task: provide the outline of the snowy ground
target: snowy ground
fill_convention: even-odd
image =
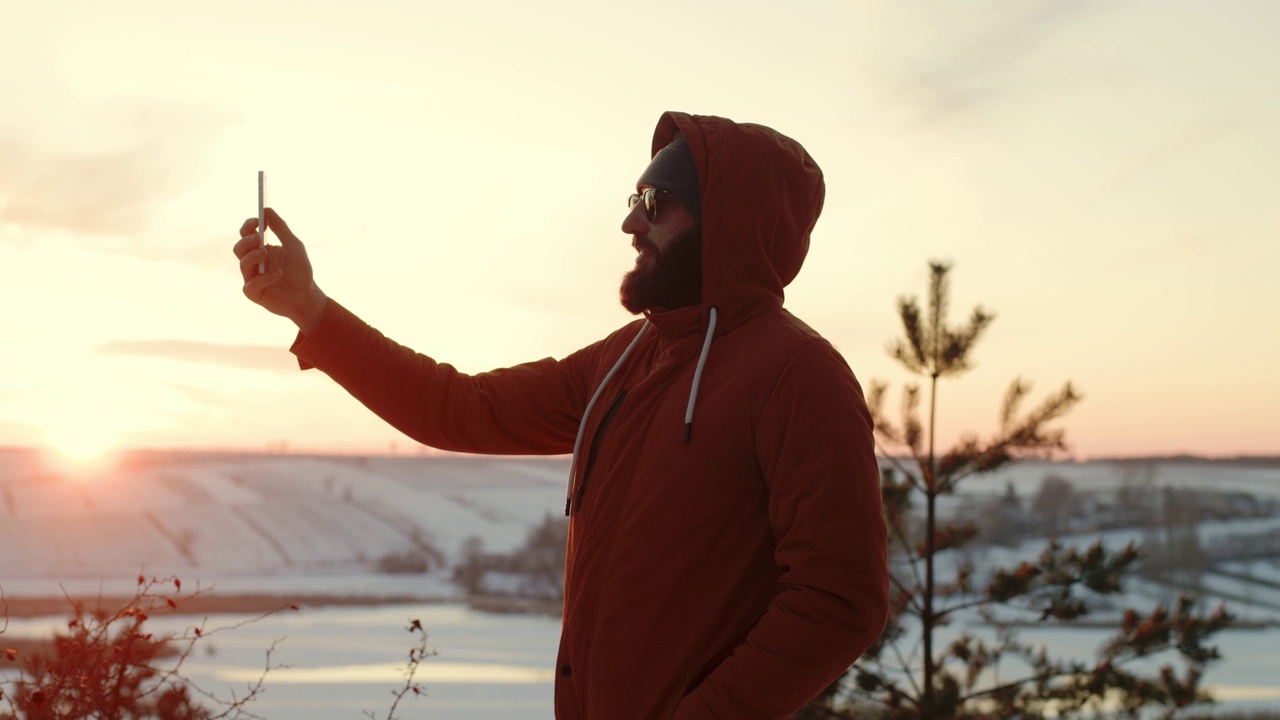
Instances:
[[[424,594],[452,593],[450,586],[416,576],[379,575],[371,582],[380,558],[434,548],[451,565],[468,536],[482,537],[486,550],[504,552],[515,548],[546,514],[562,512],[567,463],[564,459],[378,458],[270,456],[192,456],[123,464],[113,469],[80,474],[34,465],[1,464],[0,578],[9,594],[59,593],[57,582],[92,591],[103,581],[109,590],[120,579],[127,589],[142,567],[147,575],[175,576],[232,591],[318,591],[401,594],[411,587]]]

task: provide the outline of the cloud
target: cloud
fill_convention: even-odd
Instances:
[[[63,23],[50,23],[49,9],[38,3],[11,3],[0,23],[0,65],[23,70],[0,74],[0,95],[7,111],[0,114],[0,243],[22,246],[66,235],[110,252],[126,252],[129,245],[141,245],[143,232],[152,225],[165,202],[181,193],[205,174],[204,162],[216,140],[239,119],[222,107],[209,104],[202,95],[193,101],[135,94],[148,85],[142,78],[127,78],[126,91],[83,84],[103,67],[86,67],[93,55],[79,55],[78,33],[90,31],[96,9],[87,6]],[[104,25],[118,18],[109,11],[102,12]]]
[[[228,124],[226,118],[184,104],[151,100],[119,102],[100,108],[86,108],[67,101],[62,110],[81,113],[87,120],[75,137],[50,136],[38,128],[6,128],[0,136],[0,224],[9,227],[6,236],[16,236],[15,227],[30,235],[35,231],[64,231],[83,236],[135,237],[147,228],[155,209],[174,196],[199,173],[199,157]]]
[[[152,340],[148,341],[111,341],[98,346],[95,350],[98,355],[119,356],[156,357],[182,361],[258,370],[285,372],[297,371],[298,366],[296,360],[288,351],[278,347],[253,345],[231,345],[182,340]]]
[[[922,125],[934,124],[953,117],[974,113],[1003,101],[1032,87],[1022,76],[1031,57],[1093,4],[1088,2],[1061,2],[1057,0],[990,0],[984,3],[900,5],[896,8],[915,8],[922,12],[897,16],[888,35],[906,47],[914,37],[916,53],[887,73],[888,85],[910,105]],[[1034,86],[1041,90],[1046,83],[1039,79]]]
[[[1118,163],[1119,168],[1109,182],[1101,187],[1096,196],[1107,197],[1123,187],[1163,169],[1193,153],[1204,152],[1215,144],[1232,138],[1260,126],[1273,128],[1274,118],[1280,111],[1280,105],[1270,104],[1244,110],[1216,114],[1186,125],[1186,129],[1176,133],[1154,133],[1134,144],[1146,146],[1126,162]]]
[[[236,272],[237,261],[232,252],[234,232],[192,241],[181,237],[174,241],[144,241],[131,238],[114,241],[104,240],[97,249],[113,254],[124,255],[140,260],[177,263],[201,269],[227,274]]]
[[[205,387],[174,383],[168,383],[168,385],[184,395],[188,399],[197,404],[218,407],[231,407],[237,406],[241,404],[228,398]]]

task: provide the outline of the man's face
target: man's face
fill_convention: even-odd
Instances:
[[[620,298],[624,307],[634,314],[647,310],[668,310],[695,305],[701,303],[701,230],[699,222],[672,195],[659,193],[656,198],[657,203],[656,214],[651,221],[643,201],[633,206],[621,225],[623,232],[632,236],[637,255],[634,268],[625,275],[620,290]]]

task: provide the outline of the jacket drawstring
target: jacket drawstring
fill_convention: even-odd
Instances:
[[[591,411],[607,385],[651,326],[647,320],[602,381],[591,398],[583,414],[575,441],[566,490],[565,516],[569,516],[571,511],[573,489],[587,422]],[[713,305],[709,310],[709,323],[695,370],[685,415],[684,444],[691,443],[694,410],[701,379],[711,343],[714,337],[719,310]]]
[[[701,378],[708,354],[710,345],[714,336],[717,321],[718,309],[713,305],[709,309],[709,325],[703,343],[699,359],[694,374],[685,416],[684,444],[688,444],[691,442],[693,414]]]
[[[569,517],[571,508],[573,487],[583,439],[587,422],[591,411],[606,386],[634,349],[650,327],[650,323],[646,320],[637,334],[599,385],[590,400],[582,416],[575,442],[569,473],[566,497],[565,515]]]

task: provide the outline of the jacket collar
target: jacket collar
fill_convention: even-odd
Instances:
[[[644,315],[654,327],[660,337],[664,339],[675,339],[696,334],[700,335],[703,328],[703,315],[701,306],[690,306],[673,310],[657,311],[645,311]]]

